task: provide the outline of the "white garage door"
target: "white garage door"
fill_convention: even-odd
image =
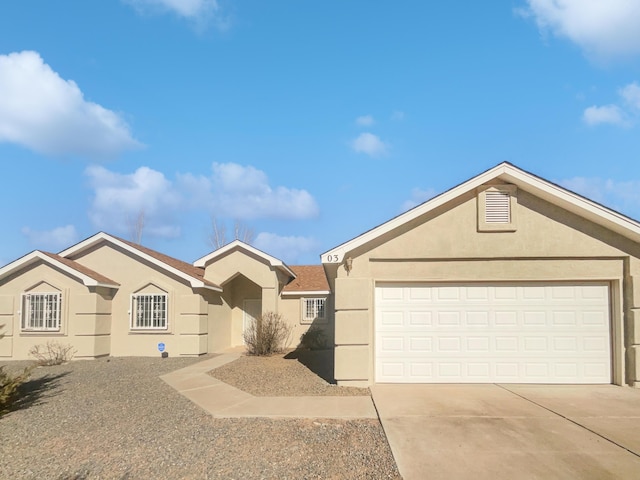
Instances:
[[[460,285],[384,284],[376,286],[375,324],[376,382],[427,383],[463,382],[470,383],[510,382],[529,383],[611,383],[611,358],[609,290],[607,284],[481,284]]]

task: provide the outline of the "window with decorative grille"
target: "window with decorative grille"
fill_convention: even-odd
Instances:
[[[326,298],[304,298],[303,301],[303,322],[310,322],[317,319],[321,320],[325,320],[325,308]]]
[[[134,294],[132,298],[131,328],[147,330],[154,329],[167,329],[168,325],[167,318],[167,294]]]
[[[59,331],[61,323],[61,293],[28,293],[23,295],[22,330],[29,331]]]

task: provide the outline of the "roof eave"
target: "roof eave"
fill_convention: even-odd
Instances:
[[[0,269],[0,279],[5,277],[40,260],[67,273],[81,282],[84,286],[91,287],[98,287],[119,288],[118,284],[108,284],[100,282],[81,272],[65,264],[60,262],[41,251],[35,250]]]
[[[199,284],[195,284],[195,282],[191,284],[192,288],[197,289],[203,289],[212,291],[220,293],[224,290],[220,287],[215,286],[211,285],[207,285],[201,282]]]
[[[294,278],[296,277],[295,273],[282,261],[254,247],[239,240],[234,240],[234,241],[194,261],[193,265],[196,267],[205,268],[207,263],[235,249],[244,249],[262,258],[269,263],[270,266],[277,268]]]
[[[94,282],[93,284],[89,285],[90,284],[85,284],[86,286],[90,286],[106,288],[113,288],[117,289],[121,286],[118,284],[113,284],[98,282]]]
[[[523,185],[526,190],[548,201],[611,230],[634,241],[640,241],[640,223],[615,211],[541,178],[520,169],[509,163],[505,162],[494,167],[386,222],[322,254],[320,259],[323,264],[340,264],[349,252],[410,221],[446,203],[459,196],[495,179],[500,179],[514,183],[521,189]]]
[[[329,295],[331,292],[328,290],[308,290],[304,291],[283,291],[282,294],[284,296],[305,295]]]
[[[222,292],[221,288],[207,285],[198,279],[179,270],[155,258],[140,250],[136,249],[114,237],[104,232],[99,233],[59,253],[60,256],[65,257],[83,251],[101,240],[105,240],[122,248],[142,258],[151,263],[156,265],[188,282],[192,288],[203,288],[212,290]]]
[[[634,241],[640,241],[640,223],[631,218],[569,190],[524,171],[512,168],[501,177],[516,184],[524,182],[527,186],[527,191],[545,200],[560,206],[565,209],[607,228]]]
[[[412,220],[444,204],[463,193],[479,186],[502,173],[507,165],[503,163],[447,191],[442,193],[431,199],[360,235],[320,255],[322,264],[340,263],[344,260],[344,256],[350,251],[373,240],[379,236],[398,227],[403,224]]]

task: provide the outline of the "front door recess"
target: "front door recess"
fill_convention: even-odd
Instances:
[[[246,299],[243,303],[243,327],[242,344],[244,344],[244,333],[250,326],[261,314],[261,310],[262,308],[260,299]]]

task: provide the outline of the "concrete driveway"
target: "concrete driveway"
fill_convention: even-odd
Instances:
[[[640,479],[640,390],[609,385],[593,386],[505,385],[396,385],[380,384],[371,387],[375,404],[400,472],[405,480],[420,479],[578,479]]]

